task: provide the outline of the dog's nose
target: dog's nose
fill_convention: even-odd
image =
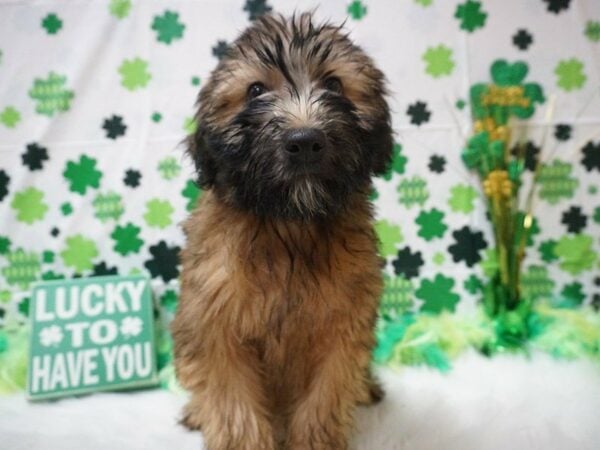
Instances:
[[[285,140],[285,149],[291,159],[309,163],[313,163],[321,159],[326,146],[326,137],[324,132],[320,130],[312,128],[301,128],[288,131]]]

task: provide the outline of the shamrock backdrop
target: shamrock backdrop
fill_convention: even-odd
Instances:
[[[178,253],[184,241],[179,224],[201,195],[180,142],[193,128],[194,101],[199,88],[237,33],[258,16],[271,10],[289,13],[314,7],[317,2],[276,0],[148,1],[137,0],[51,1],[38,2],[15,1],[0,3],[0,320],[5,324],[26,318],[30,287],[34,280],[102,274],[147,272],[153,278],[157,297],[164,310],[172,312],[177,301]],[[547,101],[537,105],[534,118],[517,125],[517,138],[525,143],[529,171],[540,156],[543,162],[534,208],[536,216],[524,266],[522,290],[535,297],[567,298],[571,305],[600,307],[600,94],[600,3],[596,0],[326,0],[318,7],[317,16],[345,22],[353,38],[374,58],[389,78],[396,142],[391,172],[375,181],[376,226],[381,240],[381,253],[388,259],[383,311],[393,314],[409,311],[473,311],[486,276],[495,271],[493,241],[476,175],[466,169],[459,158],[472,124],[468,94],[471,85],[508,76],[520,83],[539,83]],[[548,122],[544,118],[549,98],[555,97],[555,108]]]

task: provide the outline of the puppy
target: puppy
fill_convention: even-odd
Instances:
[[[281,16],[264,16],[239,36],[200,91],[196,133],[189,139],[189,152],[199,172],[199,184],[205,191],[198,206],[184,225],[188,243],[182,253],[181,299],[172,327],[175,349],[175,364],[180,383],[192,393],[183,421],[190,428],[202,430],[208,450],[347,450],[355,405],[376,400],[383,395],[369,373],[378,301],[382,289],[381,264],[377,252],[370,202],[371,176],[385,171],[391,157],[392,134],[383,75],[370,58],[350,40],[340,26],[317,22],[307,13],[287,19]]]

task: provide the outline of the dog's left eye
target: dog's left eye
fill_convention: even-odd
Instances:
[[[261,95],[267,91],[266,87],[262,83],[258,82],[255,82],[249,86],[247,92],[247,96],[248,100],[251,100]]]
[[[324,82],[323,84],[325,88],[326,89],[332,92],[339,94],[341,94],[343,90],[342,84],[339,78],[335,77],[328,77]]]

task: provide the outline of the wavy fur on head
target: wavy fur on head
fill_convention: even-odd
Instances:
[[[191,138],[189,151],[196,162],[202,187],[206,190],[197,208],[184,225],[188,243],[182,253],[181,297],[172,328],[175,347],[175,363],[180,383],[193,394],[185,412],[184,424],[203,431],[208,450],[346,450],[355,406],[380,399],[382,394],[369,372],[377,306],[382,283],[368,195],[371,175],[383,171],[390,157],[392,139],[382,74],[338,26],[313,23],[310,13],[290,19],[271,16],[262,18],[241,35],[200,92],[197,133]],[[318,128],[326,135],[325,154],[311,171],[299,170],[283,158],[283,137],[286,130],[300,127]],[[255,98],[248,99],[248,88],[259,81],[266,88]],[[334,93],[325,80],[335,76]]]
[[[371,175],[383,173],[390,159],[392,144],[389,109],[385,100],[384,76],[365,53],[351,41],[341,27],[325,23],[315,25],[310,14],[303,14],[288,20],[280,16],[267,16],[260,19],[236,40],[199,93],[198,130],[190,141],[189,151],[200,173],[199,182],[203,188],[212,188],[224,201],[263,216],[306,218],[334,213],[345,203],[352,192],[369,188]],[[290,167],[283,151],[283,137],[290,128],[313,127],[325,131],[328,147],[318,175],[302,174]],[[264,94],[248,102],[247,89],[254,82],[262,82],[268,91]],[[333,76],[341,81],[342,93],[333,93],[325,88],[324,81]]]

